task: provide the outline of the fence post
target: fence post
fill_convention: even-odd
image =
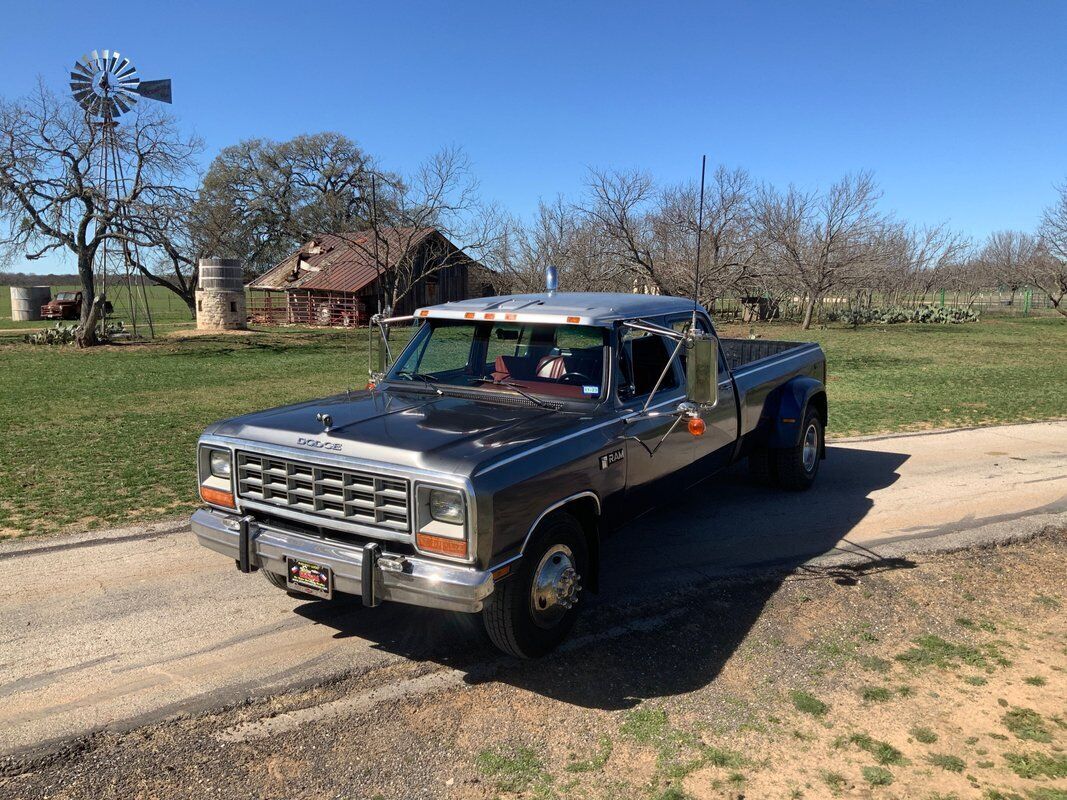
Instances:
[[[940,291],[940,305],[943,309],[945,306],[945,290],[943,287]]]
[[[1024,304],[1023,315],[1028,317],[1032,304],[1032,289],[1027,288],[1024,295]]]

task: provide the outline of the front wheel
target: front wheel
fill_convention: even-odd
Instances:
[[[582,527],[572,515],[561,512],[549,516],[538,528],[528,545],[517,572],[499,584],[482,612],[484,625],[490,638],[499,649],[518,658],[534,658],[547,654],[563,640],[573,625],[578,612],[582,578],[588,571],[588,550]]]
[[[815,409],[809,408],[805,414],[800,443],[794,447],[773,451],[775,456],[775,474],[778,485],[789,490],[805,490],[812,486],[817,475],[824,446],[824,431],[821,419]]]

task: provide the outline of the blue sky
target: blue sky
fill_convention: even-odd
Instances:
[[[527,215],[540,199],[580,191],[586,166],[642,167],[666,182],[694,178],[703,152],[714,162],[747,168],[757,180],[814,187],[858,169],[873,169],[884,191],[884,207],[917,222],[947,221],[977,238],[1000,228],[1031,228],[1067,174],[1067,2],[878,2],[588,3],[358,3],[74,3],[5,1],[0,14],[0,38],[7,66],[0,74],[0,96],[26,94],[38,76],[64,90],[68,64],[89,49],[113,48],[133,58],[143,78],[172,77],[176,115],[206,141],[205,164],[218,149],[246,137],[286,138],[297,133],[330,129],[350,135],[391,169],[406,170],[444,144],[461,144],[473,161],[485,195]]]

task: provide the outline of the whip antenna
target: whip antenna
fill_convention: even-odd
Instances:
[[[702,155],[701,180],[698,213],[695,273],[694,279],[693,310],[692,328],[695,330],[698,304],[700,260],[702,236],[705,187],[706,155]]]

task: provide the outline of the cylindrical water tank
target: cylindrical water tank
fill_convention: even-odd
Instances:
[[[16,321],[41,320],[41,307],[51,301],[51,290],[49,286],[39,286],[21,287],[11,286],[10,290],[11,308],[11,320]]]
[[[240,260],[219,258],[206,258],[200,259],[199,276],[199,289],[207,291],[215,291],[238,292],[243,291],[243,272]]]
[[[203,330],[231,330],[247,328],[247,308],[242,276],[243,271],[239,260],[218,258],[206,258],[199,261],[199,288],[196,293],[197,328]]]

